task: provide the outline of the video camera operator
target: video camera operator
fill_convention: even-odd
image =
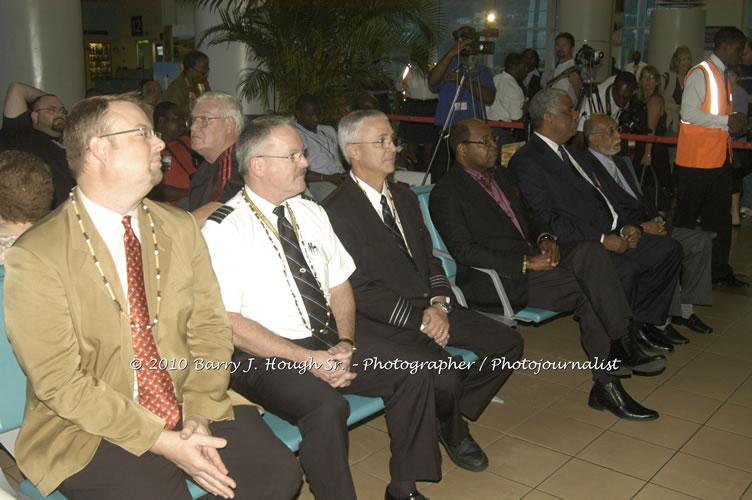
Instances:
[[[569,95],[573,103],[575,103],[583,85],[582,79],[579,74],[575,69],[574,53],[575,39],[569,32],[562,32],[557,35],[555,41],[555,51],[557,59],[557,65],[552,72],[547,71],[544,75],[541,83],[543,87],[551,87],[560,89],[566,91]]]
[[[434,91],[440,93],[434,123],[439,128],[443,127],[454,101],[454,112],[447,126],[447,133],[456,121],[473,117],[484,119],[484,106],[493,104],[496,93],[492,72],[486,65],[471,65],[471,52],[477,54],[485,48],[479,47],[478,37],[475,29],[469,26],[462,26],[453,32],[455,43],[431,70],[428,76],[429,85]],[[449,153],[446,139],[442,138],[439,144],[434,161],[436,166],[432,171],[434,181],[438,179],[448,166]],[[459,94],[457,94],[457,84],[465,74]]]
[[[585,121],[590,114],[597,113],[603,113],[609,115],[622,127],[636,133],[634,129],[636,125],[632,111],[636,108],[630,104],[637,87],[637,82],[633,73],[621,72],[615,76],[610,77],[597,86],[598,92],[593,98],[595,109],[591,109],[590,100],[585,100],[580,109],[576,136],[573,145],[581,149],[584,145],[583,130]]]

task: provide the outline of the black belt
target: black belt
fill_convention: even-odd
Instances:
[[[427,103],[431,102],[438,101],[438,98],[428,99],[422,100],[424,99],[416,99],[408,97],[407,97],[406,101],[412,101],[422,103]]]

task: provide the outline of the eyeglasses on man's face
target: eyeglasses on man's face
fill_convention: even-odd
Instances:
[[[396,146],[398,144],[398,140],[396,136],[388,136],[386,137],[382,137],[375,141],[370,141],[352,142],[349,144],[378,144],[384,149],[389,149]]]
[[[203,128],[207,127],[209,121],[212,120],[226,119],[228,117],[218,116],[214,117],[208,116],[191,116],[190,121],[191,128],[194,124],[198,128]]]
[[[101,138],[118,135],[132,133],[136,133],[145,139],[149,140],[155,137],[161,137],[161,133],[158,132],[150,128],[140,127],[138,128],[104,134],[99,136]]]
[[[479,141],[474,141],[470,140],[466,141],[461,141],[462,144],[479,144],[485,146],[483,147],[488,147],[495,146],[497,143],[496,137],[491,135]]]
[[[622,127],[620,126],[612,126],[605,129],[607,130],[602,130],[598,132],[593,133],[593,135],[607,135],[611,136],[620,135],[622,132]]]
[[[62,114],[63,116],[67,116],[68,112],[66,108],[64,107],[51,107],[47,108],[40,108],[36,110],[37,112],[41,111],[45,111],[49,112],[53,114]]]
[[[298,163],[302,161],[307,157],[308,153],[308,149],[306,148],[301,151],[282,156],[278,155],[258,155],[255,157],[262,158],[271,158],[286,159],[294,163]]]

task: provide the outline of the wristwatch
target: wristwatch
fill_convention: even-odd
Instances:
[[[444,311],[447,315],[451,313],[452,309],[452,307],[448,299],[447,302],[439,301],[435,301],[431,303],[431,306],[435,306],[439,307],[444,310]]]

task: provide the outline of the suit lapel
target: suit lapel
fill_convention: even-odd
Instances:
[[[475,200],[482,200],[481,203],[494,212],[498,218],[508,224],[510,233],[519,235],[519,232],[511,219],[503,210],[489,193],[474,179],[470,175],[463,171],[463,167],[457,164],[452,170],[457,172],[453,174],[454,180],[458,187],[468,192],[468,199]],[[529,240],[527,224],[525,220],[519,216],[521,208],[515,192],[510,192],[507,186],[495,179],[500,188],[509,201],[513,211],[517,217],[524,234],[520,235],[520,239],[524,238]]]
[[[157,236],[159,263],[159,270],[156,264],[156,256],[152,231],[148,217],[144,211],[140,208],[139,223],[139,232],[143,258],[144,280],[148,306],[151,320],[156,315],[158,310],[156,282],[155,275],[160,273],[160,284],[166,283],[169,275],[169,270],[172,240],[164,230],[163,221],[151,215],[155,223],[154,231]],[[164,292],[164,286],[160,286],[160,292]],[[148,202],[148,206],[152,206],[152,202]],[[160,328],[155,330],[159,332]]]
[[[98,261],[102,272],[109,283],[112,292],[127,315],[127,303],[115,264],[110,252],[89,216],[79,198],[76,205],[82,220],[84,229],[89,238],[94,253]],[[111,296],[96,265],[93,261],[85,238],[81,231],[72,202],[68,200],[66,210],[67,210],[72,233],[71,240],[71,247],[75,252],[82,274],[88,278],[95,284],[95,288],[98,292]],[[113,304],[114,309],[118,307]]]

